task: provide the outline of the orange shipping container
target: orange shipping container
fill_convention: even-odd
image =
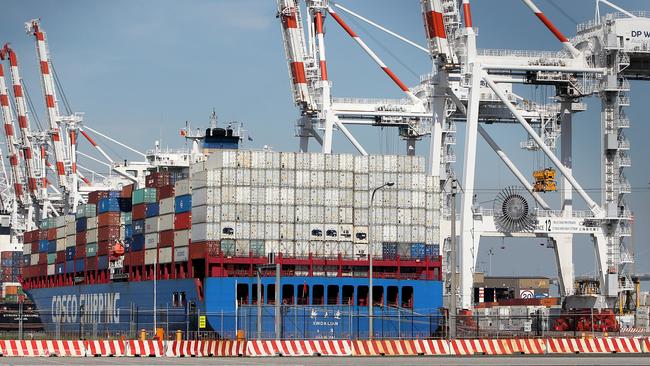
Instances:
[[[98,215],[98,227],[109,226],[119,226],[120,224],[120,212],[107,212]]]

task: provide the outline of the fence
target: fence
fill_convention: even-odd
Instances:
[[[128,308],[102,309],[90,313],[80,309],[67,308],[67,312],[31,311],[17,310],[8,314],[0,311],[0,339],[137,339],[144,329],[149,340],[154,337],[156,328],[162,329],[163,339],[175,339],[177,331],[181,331],[185,340],[211,340],[244,338],[251,339],[342,339],[361,340],[370,338],[369,327],[371,318],[367,312],[367,307],[351,306],[280,306],[279,329],[276,330],[275,306],[261,306],[261,312],[258,317],[258,307],[254,305],[238,306],[236,312],[202,312],[195,308],[161,308],[154,313],[151,309]],[[454,316],[451,320],[445,315],[438,312],[424,313],[403,308],[387,307],[375,307],[373,319],[373,339],[449,339],[449,324],[456,324],[456,338],[527,338],[558,337],[650,335],[647,330],[620,324],[611,313],[591,313],[567,315],[551,314],[547,311],[537,310],[524,314],[479,314]]]

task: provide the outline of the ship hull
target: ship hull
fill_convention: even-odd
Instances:
[[[153,307],[154,280],[32,289],[26,291],[36,305],[47,331],[88,332],[110,335],[119,333],[132,335],[141,329],[154,329]],[[258,307],[256,301],[257,278],[253,277],[212,277],[201,281],[193,279],[156,280],[156,325],[169,333],[177,331],[212,331],[219,337],[235,337],[238,329],[253,337],[257,335]],[[368,336],[368,308],[360,298],[367,295],[368,278],[353,278],[296,276],[281,278],[281,337],[330,338],[351,338]],[[429,336],[437,331],[442,321],[439,310],[442,305],[442,283],[438,281],[383,279],[375,279],[374,329],[377,336]],[[275,322],[274,277],[262,277],[261,337],[272,337],[276,334]]]

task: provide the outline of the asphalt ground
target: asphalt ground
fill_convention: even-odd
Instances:
[[[0,365],[32,366],[65,365],[144,365],[160,366],[165,365],[186,366],[203,365],[236,366],[242,365],[269,366],[332,366],[336,365],[349,366],[412,365],[416,366],[421,365],[431,366],[442,365],[523,365],[527,366],[540,365],[650,365],[650,356],[642,355],[609,355],[605,356],[587,355],[565,355],[561,356],[481,356],[459,357],[308,357],[228,358],[113,358],[56,358],[20,358],[4,357],[0,358]]]

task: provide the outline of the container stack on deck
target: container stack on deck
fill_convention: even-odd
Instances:
[[[136,189],[130,184],[119,191],[96,191],[89,194],[88,203],[79,206],[75,216],[63,216],[44,220],[38,230],[25,233],[25,256],[29,255],[29,266],[24,270],[28,286],[52,286],[77,283],[100,283],[111,281],[110,267],[123,268],[129,280],[152,280],[155,273],[160,279],[194,277],[196,269],[208,264],[212,258],[234,259],[234,266],[219,264],[220,272],[206,268],[199,269],[199,276],[207,269],[210,275],[229,275],[240,270],[250,271],[254,258],[263,258],[271,253],[298,259],[314,258],[344,261],[367,260],[369,233],[375,243],[373,257],[387,261],[423,261],[439,257],[437,220],[439,203],[436,199],[434,179],[424,176],[424,159],[412,156],[378,156],[326,155],[315,153],[283,153],[263,151],[222,151],[211,154],[207,161],[190,166],[190,179],[182,179],[167,172],[150,173],[144,188]],[[296,275],[303,272],[320,275],[332,270],[328,262],[307,268],[302,264],[296,265]],[[396,182],[395,186],[378,191],[371,211],[370,200],[373,189],[389,181]],[[435,278],[431,268],[425,265],[426,278]],[[367,232],[370,225],[376,229],[371,233]],[[339,269],[347,265],[339,262]]]

